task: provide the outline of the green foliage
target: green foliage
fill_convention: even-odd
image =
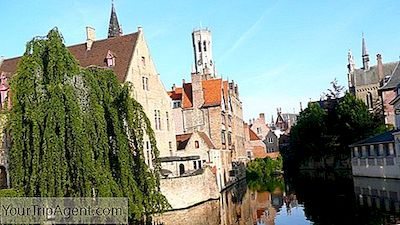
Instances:
[[[0,192],[0,198],[3,197],[23,197],[23,195],[20,191],[13,189],[1,189]]]
[[[324,101],[325,109],[322,109],[318,103],[310,103],[306,109],[300,113],[298,120],[296,125],[292,127],[290,138],[290,149],[282,152],[285,160],[291,163],[284,163],[293,167],[298,168],[302,162],[312,159],[326,162],[327,158],[332,157],[341,160],[348,160],[350,157],[350,152],[348,148],[350,144],[374,134],[380,133],[386,130],[385,126],[369,112],[364,103],[349,93],[346,93],[345,96],[339,99],[329,99]]]
[[[165,197],[159,192],[159,178],[160,164],[158,160],[154,161],[155,167],[152,171],[145,163],[143,155],[143,140],[146,136],[150,141],[156,160],[159,153],[156,146],[156,141],[148,119],[145,114],[141,105],[131,97],[129,84],[120,85],[114,73],[110,70],[95,68],[81,69],[72,55],[64,45],[63,40],[57,29],[52,29],[45,38],[36,38],[29,42],[11,84],[13,108],[10,113],[10,129],[12,140],[10,152],[11,187],[23,190],[24,196],[61,197],[90,197],[94,195],[101,197],[128,197],[131,221],[140,221],[154,213],[162,211],[169,207]]]
[[[246,176],[249,187],[254,190],[261,191],[266,191],[273,192],[277,187],[284,191],[283,178],[277,175],[282,169],[282,158],[280,157],[275,160],[268,157],[262,159],[258,158],[252,161],[247,165],[246,172]]]

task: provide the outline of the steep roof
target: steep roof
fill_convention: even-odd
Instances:
[[[228,93],[228,86],[226,81],[223,82],[221,78],[217,79],[203,80],[202,83],[204,102],[203,107],[205,107],[221,105],[222,99],[222,94],[223,92],[226,100]],[[181,95],[182,103],[182,108],[189,108],[193,107],[192,83],[183,83],[183,88],[175,88],[175,91],[168,92],[169,96],[174,100],[178,100]]]
[[[208,136],[208,135],[202,132],[198,132],[199,136],[203,139],[206,144],[207,144],[208,148],[213,149],[215,149],[215,147],[211,140]]]
[[[192,133],[187,133],[189,134],[184,134],[176,135],[177,149],[177,150],[181,150],[185,149],[188,143],[188,142],[192,135]]]
[[[388,90],[395,89],[400,83],[400,65],[399,67],[400,62],[400,61],[399,61],[396,66],[389,80],[384,86],[379,89],[382,90]]]
[[[249,128],[250,141],[252,141],[261,140],[254,131]]]
[[[169,91],[167,93],[172,100],[182,100],[182,98],[183,88],[180,87],[178,88],[173,89],[175,90]]]
[[[186,147],[189,141],[193,135],[193,133],[187,133],[189,134],[184,134],[176,135],[177,146],[177,150],[184,150]],[[206,143],[207,147],[211,149],[215,149],[215,147],[210,138],[205,133],[201,132],[197,132],[202,140]]]
[[[374,84],[378,84],[380,81],[378,74],[377,67],[376,65],[370,67],[369,70],[359,69],[354,70],[354,76],[355,84],[356,86],[363,85]],[[384,63],[383,66],[383,76],[391,75],[395,68],[398,62],[391,62],[389,63]]]
[[[121,36],[121,29],[118,20],[116,12],[114,5],[114,3],[112,3],[111,15],[110,17],[108,33],[108,38],[114,37]]]
[[[79,44],[68,47],[70,51],[78,61],[80,66],[85,67],[94,66],[107,67],[105,59],[107,55],[108,51],[111,51],[115,57],[115,66],[110,68],[116,73],[117,78],[121,83],[125,81],[131,59],[137,43],[139,32],[130,34],[96,41],[94,41],[91,50],[87,51],[86,47],[86,43]],[[21,57],[16,57],[18,58],[5,59],[0,67],[0,72],[10,73],[11,75],[15,73],[17,68],[18,63]]]
[[[398,132],[398,130],[393,130],[395,131],[388,131],[381,134],[370,137],[357,142],[350,145],[350,147],[360,146],[368,144],[372,144],[387,143],[394,142],[394,137],[393,133]]]
[[[222,100],[222,79],[212,79],[210,80],[203,80],[202,83],[203,90],[204,96],[204,105],[202,105],[206,107],[209,106],[213,106],[220,105]]]

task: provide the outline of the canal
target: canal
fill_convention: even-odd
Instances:
[[[292,176],[287,174],[283,177],[275,179],[269,182],[247,181],[243,180],[222,193],[219,199],[205,202],[187,209],[169,212],[157,219],[156,224],[215,225],[245,224],[252,225],[306,225],[310,224],[327,225],[337,224],[342,225],[358,225],[400,224],[400,180],[359,177],[353,177],[349,171],[341,171],[333,173],[310,171],[304,171]]]

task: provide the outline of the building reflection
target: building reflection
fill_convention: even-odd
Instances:
[[[354,191],[357,201],[360,206],[367,207],[373,209],[377,209],[392,214],[400,214],[400,181],[392,179],[371,178],[361,177],[354,177]],[[396,224],[400,223],[400,216],[391,216],[396,219]]]

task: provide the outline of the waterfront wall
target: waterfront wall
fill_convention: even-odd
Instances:
[[[379,158],[352,158],[352,171],[354,176],[380,177],[381,178],[391,178],[400,179],[400,165],[399,158],[395,157],[383,157]]]
[[[196,204],[212,199],[219,199],[219,190],[217,186],[216,177],[211,171],[210,167],[205,167],[203,173],[198,175],[192,176],[171,178],[161,179],[160,184],[161,191],[171,205],[173,209],[180,209],[187,208]]]

